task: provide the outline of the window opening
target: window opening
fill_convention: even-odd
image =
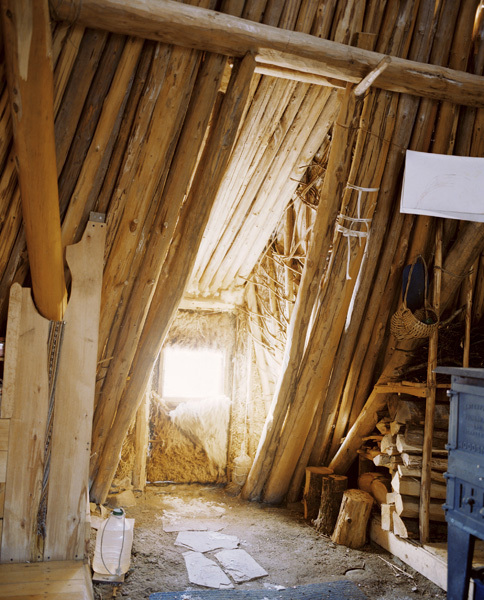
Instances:
[[[168,347],[163,351],[163,373],[162,394],[164,398],[203,398],[224,395],[224,355],[221,351],[205,349],[187,349]]]

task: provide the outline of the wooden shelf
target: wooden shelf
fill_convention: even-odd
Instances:
[[[430,393],[430,389],[425,383],[403,382],[398,382],[378,385],[374,387],[375,393],[388,394],[401,394],[401,393],[423,398],[427,397]],[[440,383],[436,385],[436,389],[450,389],[450,384],[445,383],[445,384]]]
[[[372,517],[370,524],[370,536],[371,540],[398,558],[444,590],[447,590],[447,543],[430,543],[422,545],[414,540],[403,539],[389,531],[382,531],[381,526],[381,521],[379,517]],[[484,565],[484,542],[477,540],[474,555],[473,568]],[[470,585],[469,598],[473,599],[473,580]]]

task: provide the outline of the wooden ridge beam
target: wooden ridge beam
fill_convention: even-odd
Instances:
[[[54,18],[110,31],[227,55],[240,57],[249,52],[253,53],[258,64],[269,65],[285,71],[293,70],[322,77],[358,83],[379,66],[385,54],[348,46],[302,33],[281,29],[201,8],[168,0],[94,0],[50,0]],[[417,95],[464,105],[484,107],[484,77],[425,63],[393,57],[391,61],[375,82],[375,86],[386,90]]]
[[[7,72],[15,146],[15,159],[18,175],[35,303],[40,313],[49,320],[61,320],[65,310],[67,298],[61,237],[54,130],[54,100],[52,54],[48,2],[29,0],[20,3],[13,0],[1,0],[1,16],[6,55]]]

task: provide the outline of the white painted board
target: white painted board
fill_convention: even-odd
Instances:
[[[476,157],[465,157],[427,153],[407,150],[406,154],[405,169],[401,200],[400,212],[472,221],[484,222],[484,158]]]
[[[189,551],[183,554],[185,561],[189,580],[191,583],[205,587],[219,589],[231,589],[234,587],[230,580],[220,567],[213,561],[204,556],[202,553]]]
[[[268,575],[268,574],[247,552],[241,549],[237,549],[233,550],[223,550],[214,555],[221,564],[226,572],[231,576],[236,583],[240,583]]]

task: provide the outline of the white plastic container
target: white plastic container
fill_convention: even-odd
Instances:
[[[131,550],[133,539],[133,533],[134,519],[127,519],[123,508],[117,508],[112,511],[110,516],[103,522],[97,533],[95,550],[93,561],[93,571],[102,575],[120,575],[126,573],[130,565]]]

